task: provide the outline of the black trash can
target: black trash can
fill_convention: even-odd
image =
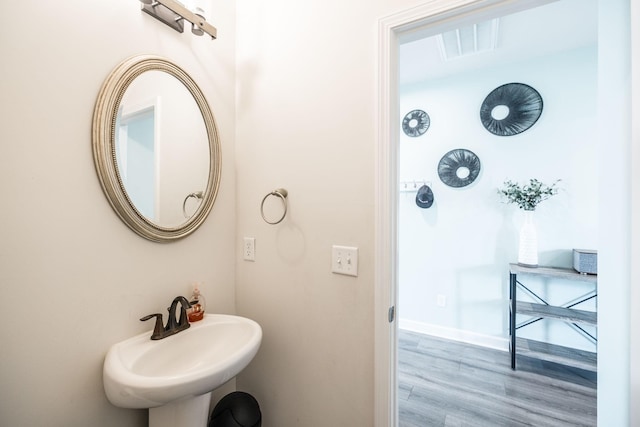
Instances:
[[[208,427],[261,427],[261,412],[257,400],[251,395],[245,392],[235,391],[223,397],[215,407],[210,417]]]

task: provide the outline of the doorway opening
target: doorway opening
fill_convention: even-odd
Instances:
[[[535,209],[540,266],[572,267],[572,247],[597,248],[598,222],[598,199],[590,192],[598,184],[597,137],[585,124],[597,122],[597,1],[565,0],[460,26],[432,36],[399,44],[399,93],[400,117],[418,110],[430,117],[430,127],[416,137],[403,127],[399,140],[398,269],[398,315],[400,334],[398,403],[401,426],[427,420],[428,425],[446,425],[445,419],[479,418],[486,412],[496,417],[484,419],[489,424],[501,425],[502,411],[470,405],[463,397],[483,393],[505,402],[504,409],[514,416],[514,407],[527,406],[513,396],[523,373],[511,372],[508,355],[482,349],[509,351],[509,264],[518,259],[518,233],[526,212],[501,200],[498,190],[507,179],[524,184],[533,178],[549,184],[558,181],[559,192]],[[578,370],[564,369],[546,352],[537,363],[520,361],[518,371],[528,368],[527,382],[532,371],[542,376],[537,387],[546,386],[538,409],[532,404],[518,416],[523,423],[546,419],[571,422],[582,416],[584,425],[596,425],[595,370]],[[538,343],[582,357],[578,366],[584,367],[583,351],[595,356],[597,329],[592,323],[583,325],[554,318],[518,315],[518,321],[531,323],[518,331],[519,342]],[[543,295],[545,302],[553,306],[573,304],[572,308],[596,312],[596,298],[585,298],[595,292],[593,283],[532,277],[525,282],[531,294],[519,292],[519,299],[540,304],[532,295]],[[551,413],[554,397],[571,389],[580,405],[564,405]],[[453,392],[459,404],[450,404],[447,411],[437,410],[443,406],[433,395],[443,398]],[[431,205],[420,204],[420,194],[429,190]],[[569,383],[552,387],[551,377]],[[433,363],[448,366],[444,375]],[[478,379],[474,389],[469,374]]]
[[[401,283],[403,257],[397,243],[401,238],[401,212],[399,208],[403,197],[416,205],[415,194],[408,196],[401,191],[403,184],[416,182],[421,187],[441,186],[444,181],[437,171],[437,163],[450,152],[444,150],[430,156],[432,176],[404,176],[401,168],[402,152],[402,123],[405,113],[419,109],[412,105],[403,105],[403,95],[399,86],[402,70],[396,67],[402,45],[469,25],[555,3],[547,1],[500,2],[496,1],[464,2],[454,7],[444,2],[435,2],[393,16],[380,22],[381,45],[380,90],[381,119],[380,126],[381,143],[378,149],[378,173],[377,192],[378,200],[376,258],[381,262],[376,264],[377,308],[389,307],[389,319],[376,318],[376,365],[377,373],[376,384],[377,420],[385,425],[397,425],[397,408],[394,404],[399,394],[396,386],[398,360],[397,345],[398,333],[397,324],[402,321],[404,314],[403,296],[398,294]],[[591,149],[591,155],[601,167],[603,157],[608,158],[616,167],[615,177],[605,173],[594,172],[597,182],[592,182],[591,195],[596,194],[600,200],[596,208],[592,210],[600,237],[606,232],[607,238],[596,241],[599,251],[606,253],[599,274],[599,283],[607,282],[607,289],[600,289],[600,296],[606,295],[605,301],[598,302],[598,329],[608,342],[615,342],[620,349],[628,348],[628,342],[624,332],[628,330],[628,312],[621,312],[612,305],[614,300],[621,306],[629,292],[629,265],[624,263],[616,269],[604,267],[612,254],[624,254],[629,239],[616,231],[610,234],[616,227],[611,227],[613,216],[602,207],[603,203],[610,203],[624,210],[629,206],[625,195],[608,192],[605,188],[620,185],[630,174],[623,160],[630,148],[626,133],[630,123],[627,116],[617,118],[607,111],[615,104],[606,94],[619,93],[623,100],[630,81],[610,79],[613,75],[620,76],[627,53],[610,44],[618,32],[616,25],[620,26],[625,6],[624,1],[620,1],[616,8],[618,22],[610,16],[603,17],[600,6],[597,19],[598,33],[597,49],[607,48],[603,56],[597,58],[597,96],[590,95],[596,99],[597,122],[612,120],[617,124],[610,130],[615,134],[605,138],[601,126],[591,130],[597,141]],[[461,305],[473,311],[494,304],[494,319],[483,319],[479,326],[486,320],[485,325],[505,330],[496,334],[490,331],[475,331],[462,337],[462,341],[478,339],[483,346],[502,347],[509,317],[505,316],[508,305],[502,303],[508,299],[508,287],[503,285],[508,279],[508,274],[497,274],[489,268],[490,262],[475,262],[453,280],[463,291],[478,291],[472,285],[477,277],[499,282],[500,291],[496,293],[489,292],[489,298],[481,293],[472,294],[464,292],[460,302],[459,293],[438,289],[427,298],[432,311],[454,305]],[[481,168],[468,188],[444,188],[449,194],[431,187],[432,192],[423,192],[424,200],[432,206],[418,214],[420,208],[414,208],[413,214],[425,223],[429,220],[426,211],[436,205],[435,221],[445,221],[439,211],[453,206],[456,198],[464,199],[468,190],[477,191],[490,188],[494,198],[490,203],[487,195],[483,203],[476,200],[472,209],[464,209],[464,203],[449,212],[451,217],[462,217],[470,212],[494,209],[501,215],[502,224],[519,224],[514,212],[505,212],[506,206],[501,206],[496,193],[501,181],[510,176],[494,176],[490,173],[504,166],[504,158],[494,158],[497,151],[483,151],[477,153],[465,146],[473,137],[458,139],[453,149],[462,149],[470,151],[480,159]],[[607,396],[606,408],[599,400],[600,413],[598,417],[609,422],[625,422],[628,410],[628,394],[623,387],[624,377],[628,372],[613,363],[614,356],[608,345],[598,349],[599,369],[615,375],[620,388],[610,387],[614,383],[598,384],[598,391],[601,396]],[[429,115],[427,129],[418,118],[409,119],[408,128],[418,133],[422,132],[421,138],[436,134],[436,126],[446,123],[438,113],[430,114],[427,106],[422,110]],[[504,137],[500,143],[504,149],[498,153],[515,160],[521,154],[517,148],[504,142],[508,139],[523,140],[527,133],[540,132],[554,120],[550,118],[545,122],[541,121],[519,136]],[[574,245],[565,243],[557,249],[563,253],[553,251],[551,246],[542,249],[541,260],[561,260],[562,265],[566,263],[566,249],[570,253]],[[448,332],[452,329],[460,330],[459,325],[470,325],[468,310],[453,316],[453,329],[450,324],[440,328],[440,332]],[[466,233],[454,243],[448,242],[450,257],[470,249],[465,244]],[[494,228],[493,249],[487,252],[495,258],[500,250],[504,250],[505,258],[511,258],[509,251],[517,247],[517,238],[511,239],[513,246],[506,250],[503,245],[495,245],[496,236]],[[548,99],[541,120],[551,116],[553,102],[549,97],[553,98],[557,91],[547,92],[543,91],[543,97]],[[565,158],[564,168],[557,169],[571,176],[581,165],[571,165],[571,158]],[[490,90],[499,86],[484,87],[484,95],[474,92],[469,84],[465,93],[479,98],[479,105]],[[571,195],[571,203],[579,203],[585,190],[578,190]],[[549,163],[534,156],[528,159],[526,166]],[[546,203],[549,211],[561,202],[559,197]],[[455,131],[460,131],[459,127],[472,125],[459,120],[453,124]],[[484,234],[484,223],[467,234]],[[472,173],[461,176],[456,173],[453,180],[465,181]],[[482,80],[482,75],[478,72],[466,80]],[[545,87],[545,82],[532,82],[531,87]],[[558,245],[557,234],[547,243]],[[391,351],[385,352],[385,342],[391,342]],[[622,224],[629,225],[629,217],[621,217]],[[619,400],[609,399],[609,392],[614,392]],[[550,336],[556,333],[548,327],[544,333]],[[394,307],[400,321],[393,322]],[[427,275],[432,275],[435,271],[433,265],[427,271]],[[446,252],[436,244],[435,253]],[[454,101],[466,101],[463,96],[459,95]],[[480,129],[486,133],[490,130],[480,124]],[[384,384],[393,384],[390,389],[384,390]],[[618,407],[617,411],[611,410],[611,403]],[[466,114],[462,106],[457,112]],[[557,224],[549,220],[553,230]],[[622,331],[616,331],[615,327],[623,327]],[[415,151],[411,157],[418,159]],[[386,260],[391,260],[390,264],[384,265]],[[463,300],[471,295],[471,301]],[[616,64],[611,68],[605,64]],[[510,80],[506,83],[520,83]],[[496,115],[495,120],[503,120]],[[385,402],[393,402],[385,407]],[[424,322],[431,326],[435,323]],[[567,178],[570,182],[576,178]],[[470,220],[457,222],[474,222]]]
[[[156,127],[156,117],[155,104],[126,114],[120,113],[117,127],[116,148],[117,165],[123,184],[127,189],[127,193],[141,214],[150,219],[156,219],[157,178],[155,172],[158,168],[157,162],[158,156],[157,152],[155,131]]]

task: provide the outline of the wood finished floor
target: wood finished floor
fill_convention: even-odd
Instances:
[[[399,407],[399,427],[513,427],[528,426],[543,427],[596,426],[596,377],[595,373],[519,356],[517,360],[518,371],[511,371],[509,353],[502,351],[442,339],[400,330],[398,351]]]

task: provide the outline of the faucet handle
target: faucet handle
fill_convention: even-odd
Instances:
[[[192,304],[185,298],[181,300],[181,302],[180,317],[178,323],[178,325],[182,325],[186,324],[189,325],[187,309],[191,308]]]
[[[187,312],[187,308],[191,308],[191,303],[183,296],[178,296],[174,298],[174,299],[169,310],[170,321],[173,327],[179,328],[183,327],[185,329],[189,327]],[[175,317],[177,316],[176,310],[179,303],[180,305],[180,316],[176,323]]]
[[[172,306],[168,307],[167,308],[168,314],[167,323],[164,331],[176,329],[177,325],[175,309],[176,308],[172,303]]]
[[[146,321],[151,319],[155,316],[156,320],[153,333],[152,332],[151,339],[156,340],[163,338],[164,333],[164,329],[162,315],[161,313],[154,313],[141,318],[140,321]]]

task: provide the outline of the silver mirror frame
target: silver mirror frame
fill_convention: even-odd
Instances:
[[[181,68],[167,59],[151,55],[137,55],[122,61],[109,75],[101,87],[94,110],[92,128],[92,144],[95,167],[103,190],[112,207],[125,224],[142,237],[155,242],[169,242],[185,237],[195,231],[206,219],[215,201],[219,188],[221,172],[221,152],[217,127],[212,113],[202,92],[191,77]],[[153,70],[163,71],[173,76],[183,83],[192,95],[198,106],[204,121],[209,143],[210,165],[207,183],[200,205],[194,215],[183,224],[173,228],[162,227],[149,220],[138,211],[130,199],[125,189],[116,164],[115,137],[117,112],[122,99],[129,85],[141,74]]]

